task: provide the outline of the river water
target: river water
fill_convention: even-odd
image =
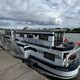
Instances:
[[[77,42],[75,41],[80,41],[80,33],[65,33],[65,37],[69,39],[69,41],[72,41]]]

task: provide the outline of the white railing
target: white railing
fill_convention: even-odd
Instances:
[[[63,66],[69,67],[67,66],[73,63],[77,60],[78,60],[80,51],[80,48],[77,49],[69,53],[66,57],[63,62]],[[76,55],[76,56],[73,60],[69,60],[69,59],[71,55]]]
[[[51,47],[52,45],[52,41],[41,40],[37,39],[29,38],[24,38],[24,41],[28,42],[39,45],[47,46]]]
[[[52,44],[55,42],[50,41],[42,40],[30,38],[24,38],[18,37],[16,38],[22,41],[34,44],[45,46],[52,47]]]

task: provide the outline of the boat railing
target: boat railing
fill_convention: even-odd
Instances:
[[[63,66],[69,67],[67,66],[72,65],[73,65],[79,62],[79,58],[80,48],[79,48],[75,50],[74,50],[67,55],[63,62]]]
[[[49,41],[36,39],[30,38],[24,38],[18,37],[16,38],[24,42],[33,44],[45,46],[52,47],[54,43],[53,41]]]

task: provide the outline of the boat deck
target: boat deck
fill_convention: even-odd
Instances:
[[[6,53],[8,52],[6,52],[0,48],[0,80],[49,80],[43,76],[32,69],[30,68],[26,65],[20,62],[20,60],[15,58],[8,54]]]

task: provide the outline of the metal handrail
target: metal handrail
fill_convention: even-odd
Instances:
[[[78,55],[80,54],[75,54],[77,55],[76,59],[72,60],[69,60],[69,57],[79,51],[80,51],[80,48],[79,48],[75,50],[74,50],[66,56],[66,57],[63,62],[63,66],[69,67],[67,66],[72,63],[72,62],[77,60],[78,59]]]
[[[21,39],[22,41],[29,42],[35,44],[37,44],[47,46],[52,47],[52,42],[53,42],[55,41],[50,41],[37,39],[29,38],[22,38],[24,37],[20,38],[22,37],[17,37],[17,39]]]

